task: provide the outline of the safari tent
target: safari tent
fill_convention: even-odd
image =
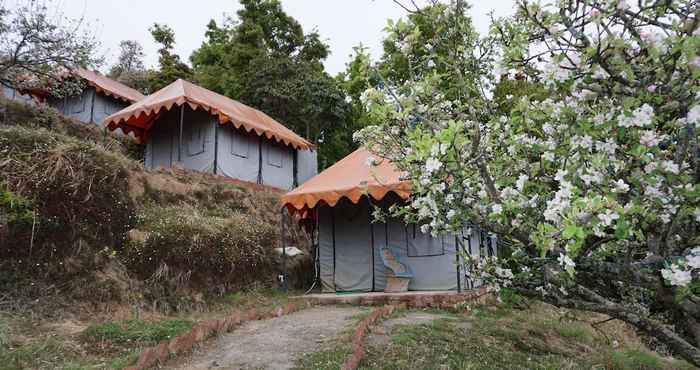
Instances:
[[[23,102],[30,105],[36,103],[32,96],[28,93],[23,93],[14,88],[2,85],[0,91],[0,95],[8,99]]]
[[[84,69],[77,69],[71,72],[72,76],[85,81],[85,86],[81,92],[76,95],[58,98],[45,94],[45,102],[56,109],[64,115],[86,123],[93,123],[104,128],[104,118],[144,98],[143,94],[138,91],[98,73]]]
[[[312,144],[264,113],[236,101],[183,80],[178,80],[138,102],[108,117],[106,122],[110,130],[120,129],[127,134],[132,133],[146,144],[145,165],[149,168],[169,168],[176,164],[188,169],[210,173],[287,190],[303,182],[317,173],[316,152]]]
[[[496,254],[497,242],[494,236],[473,225],[466,224],[460,232],[435,237],[421,232],[420,226],[404,224],[403,220],[390,218],[380,223],[372,222],[373,207],[377,206],[385,209],[394,204],[406,201],[411,194],[410,183],[401,179],[401,175],[392,163],[383,160],[378,166],[370,167],[366,164],[371,154],[365,149],[361,148],[282,197],[282,203],[290,212],[298,214],[302,219],[312,219],[317,229],[316,260],[323,292],[382,291],[389,288],[388,281],[395,277],[405,277],[408,290],[458,290],[474,288],[480,283],[471,278],[468,270],[457,251],[464,250],[475,256]]]

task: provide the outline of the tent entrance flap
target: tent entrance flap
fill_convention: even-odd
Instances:
[[[355,205],[344,202],[334,210],[335,252],[335,265],[334,278],[336,291],[371,291],[373,286],[373,267],[370,229],[369,220],[367,216],[370,210],[365,202]]]

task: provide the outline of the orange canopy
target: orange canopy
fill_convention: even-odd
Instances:
[[[111,79],[96,72],[83,69],[77,69],[72,72],[75,75],[86,80],[87,84],[95,88],[98,92],[132,103],[142,100],[145,96],[138,91],[121,83]]]
[[[243,127],[248,132],[253,131],[259,136],[264,136],[301,150],[313,148],[312,144],[266,114],[239,102],[196,85],[184,80],[178,80],[138,102],[106,118],[105,123],[110,130],[121,128],[127,134],[132,131],[145,142],[149,131],[153,123],[158,117],[163,109],[170,110],[174,105],[181,106],[186,103],[193,109],[202,109],[217,117],[221,124],[230,123],[237,128]]]
[[[99,93],[119,99],[131,104],[143,99],[145,96],[138,91],[130,87],[109,78],[97,72],[80,68],[60,73],[57,77],[58,81],[72,77],[78,78],[83,80],[90,86],[94,87],[98,93]],[[46,86],[30,86],[21,88],[20,92],[24,94],[29,94],[42,101],[51,95],[50,89],[53,82]],[[17,79],[27,81],[29,77],[24,77]]]
[[[320,201],[334,207],[342,197],[347,197],[352,203],[357,203],[363,194],[368,194],[376,200],[381,200],[388,192],[393,192],[406,200],[410,194],[410,182],[401,179],[401,174],[395,166],[387,160],[383,160],[375,166],[368,166],[368,159],[373,155],[366,149],[360,148],[297,188],[281,197],[282,204],[292,211],[305,211],[313,209]]]

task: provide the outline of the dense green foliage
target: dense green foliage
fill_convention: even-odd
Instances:
[[[182,62],[179,55],[173,53],[173,49],[175,42],[175,35],[173,30],[167,25],[155,23],[150,30],[151,34],[156,42],[161,46],[158,51],[159,57],[159,69],[150,73],[148,77],[149,85],[147,90],[154,92],[168,85],[178,79],[192,80],[192,69],[186,63]]]
[[[143,61],[145,54],[141,45],[137,41],[131,40],[125,40],[120,42],[120,53],[117,61],[110,69],[107,76],[115,80],[133,88],[145,94],[152,92],[150,84],[151,76],[154,72],[146,69]]]
[[[268,114],[302,136],[319,145],[319,164],[321,168],[326,167],[347,154],[352,148],[350,106],[345,100],[345,95],[336,81],[325,72],[322,63],[329,53],[328,48],[317,32],[304,33],[300,24],[284,12],[278,0],[242,0],[243,9],[239,11],[237,19],[229,19],[221,25],[213,21],[208,24],[205,42],[191,56],[195,78],[202,86],[250,105]]]

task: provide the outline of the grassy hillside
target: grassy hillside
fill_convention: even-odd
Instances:
[[[34,108],[2,99],[0,103],[0,266],[0,309],[44,308],[49,300],[57,304],[69,305],[73,302],[103,304],[111,302],[154,306],[163,310],[190,308],[202,304],[206,297],[219,296],[250,284],[271,285],[276,274],[272,249],[279,246],[281,230],[278,193],[262,189],[252,189],[239,183],[208,175],[179,170],[174,172],[146,171],[138,160],[140,148],[128,141],[94,128],[68,120],[47,108]],[[299,232],[292,230],[286,240],[293,240],[302,249],[306,247]]]

